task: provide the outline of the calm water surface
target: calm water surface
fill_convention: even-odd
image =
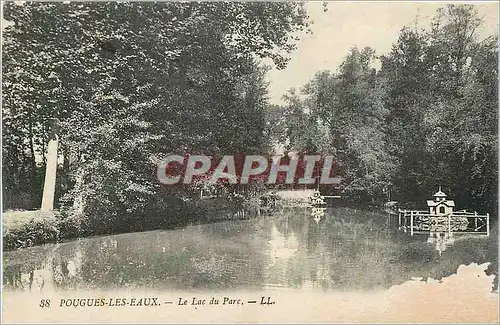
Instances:
[[[285,211],[276,215],[252,219],[191,226],[175,230],[146,232],[88,238],[61,244],[46,245],[4,253],[4,288],[8,290],[61,290],[129,288],[134,289],[223,290],[251,290],[293,288],[324,291],[333,290],[365,290],[385,288],[408,281],[413,277],[438,278],[455,273],[460,264],[492,262],[488,272],[497,274],[498,252],[497,233],[493,231],[490,237],[468,235],[456,236],[454,243],[430,242],[425,235],[411,237],[393,227],[387,215],[346,208],[330,208],[321,218],[313,218],[310,209],[304,208]]]

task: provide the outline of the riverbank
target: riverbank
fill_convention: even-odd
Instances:
[[[3,228],[4,230],[11,231],[21,227],[31,222],[42,222],[45,220],[49,220],[54,221],[55,217],[53,213],[48,212],[36,211],[19,211],[13,210],[15,211],[7,211],[2,213]]]
[[[86,216],[66,215],[58,211],[52,213],[39,211],[6,211],[2,213],[3,235],[3,247],[4,251],[52,243],[58,243],[79,238],[84,238],[99,235],[106,235],[154,230],[164,230],[173,229],[193,224],[199,224],[230,220],[240,220],[254,217],[259,215],[258,210],[259,203],[252,199],[245,200],[240,199],[207,198],[202,200],[184,202],[180,204],[166,208],[163,213],[146,213],[139,215],[126,215],[116,216],[110,220],[101,216]]]
[[[200,224],[216,222],[227,220],[238,220],[256,217],[263,214],[268,215],[285,208],[310,207],[310,197],[314,194],[314,189],[289,190],[283,189],[274,189],[260,192],[249,197],[240,196],[224,197],[206,197],[202,199],[181,200],[175,197],[170,198],[165,207],[154,207],[140,214],[134,213],[111,211],[114,215],[104,217],[100,215],[81,216],[58,212],[46,213],[39,211],[7,211],[3,213],[3,251],[51,243],[57,243],[78,238],[84,238],[99,235],[106,235],[164,229],[163,230],[173,229],[191,224]],[[334,199],[335,206],[347,206],[366,210],[381,211],[381,207],[372,207],[350,200],[343,199]]]
[[[68,230],[68,220],[63,219],[58,213],[44,212],[38,210],[36,211],[6,211],[2,213],[3,239],[3,250],[6,251],[14,249],[50,243],[55,243],[59,242],[65,237],[69,237],[68,239],[77,238],[71,236],[71,232],[63,236],[61,231]]]
[[[173,198],[169,205],[158,212],[158,208],[139,214],[119,214],[104,218],[100,215],[90,216],[81,216],[62,213],[58,211],[51,213],[36,211],[3,211],[3,247],[4,251],[52,243],[56,243],[79,238],[85,238],[98,235],[107,235],[154,230],[167,230],[194,224],[203,224],[228,220],[240,220],[256,217],[262,214],[270,214],[274,211],[284,206],[291,206],[300,207],[306,202],[312,192],[308,191],[270,191],[251,197],[236,196],[228,198],[216,197],[206,197],[202,199],[185,201]]]
[[[159,212],[157,208],[141,214],[120,214],[116,212],[114,216],[103,218],[103,215],[86,216],[65,215],[57,211],[53,213],[44,213],[40,211],[7,211],[3,213],[3,250],[7,251],[22,248],[52,243],[59,243],[75,239],[103,235],[121,234],[154,230],[170,230],[196,224],[205,224],[229,220],[240,220],[253,218],[263,215],[271,215],[284,209],[310,207],[310,198],[314,190],[271,190],[260,195],[245,198],[241,196],[229,198],[214,197],[188,201],[175,200],[171,202]],[[387,213],[383,207],[366,205],[343,198],[333,202],[335,207],[344,207],[383,215]]]

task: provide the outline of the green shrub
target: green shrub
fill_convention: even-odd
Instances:
[[[55,218],[49,218],[45,219],[41,219],[37,220],[33,219],[26,223],[16,228],[5,231],[3,239],[3,246],[4,250],[8,250],[33,246],[48,243],[54,243],[59,241],[60,237],[59,221]]]

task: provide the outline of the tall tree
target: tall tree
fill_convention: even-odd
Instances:
[[[384,134],[384,123],[387,112],[384,106],[384,84],[378,80],[373,64],[376,57],[374,51],[370,48],[359,49],[353,48],[342,63],[338,75],[326,71],[317,73],[313,79],[303,88],[300,95],[292,92],[286,97],[287,105],[284,116],[287,120],[288,128],[288,136],[291,146],[300,150],[336,156],[337,171],[343,178],[342,190],[348,197],[374,201],[384,195],[384,189],[389,185],[395,162],[386,150]]]
[[[393,154],[400,159],[401,164],[395,180],[395,189],[401,200],[420,200],[429,195],[429,190],[440,185],[467,208],[496,211],[496,171],[490,167],[497,164],[497,128],[496,124],[497,112],[497,67],[491,63],[497,60],[496,38],[478,39],[477,31],[481,21],[473,5],[448,5],[439,10],[429,30],[417,30],[403,29],[391,53],[383,57],[381,75],[388,86],[386,105],[389,110],[387,138]]]
[[[3,51],[4,73],[3,83],[5,138],[4,154],[17,168],[3,170],[11,176],[5,189],[14,194],[20,188],[21,174],[36,156],[42,156],[51,120],[58,118],[65,170],[59,180],[68,185],[62,190],[64,207],[71,207],[75,198],[86,203],[83,213],[95,216],[110,215],[106,222],[111,224],[122,215],[146,214],[150,211],[164,209],[165,190],[155,179],[155,164],[163,155],[175,153],[219,153],[235,146],[239,151],[264,146],[261,112],[265,97],[262,71],[256,62],[260,58],[272,58],[277,66],[282,68],[286,64],[288,52],[294,49],[295,33],[308,27],[307,16],[301,3],[206,3],[184,2],[146,3],[115,2],[101,3],[26,3],[21,5],[5,3],[5,19],[11,23],[5,30]]]

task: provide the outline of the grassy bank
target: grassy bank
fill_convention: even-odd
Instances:
[[[51,243],[56,243],[77,238],[121,233],[147,231],[161,229],[172,229],[192,224],[207,223],[228,220],[238,220],[251,218],[257,215],[255,200],[230,200],[219,198],[211,198],[186,203],[166,208],[161,211],[153,210],[138,214],[119,214],[105,217],[101,215],[83,216],[65,215],[59,212],[49,213],[38,211],[9,211],[3,212],[3,251]]]
[[[186,201],[172,201],[162,207],[154,206],[140,213],[129,213],[110,210],[108,215],[98,211],[86,216],[67,215],[59,212],[51,213],[44,213],[40,211],[7,211],[3,213],[3,251],[51,243],[57,243],[78,238],[163,229],[173,229],[193,224],[202,224],[230,220],[239,220],[252,218],[264,214],[271,214],[285,207],[302,207],[309,206],[309,198],[313,191],[269,191],[260,195],[247,198],[242,197],[230,199],[217,197]],[[343,201],[336,201],[335,205],[340,206]]]
[[[34,245],[54,242],[58,242],[60,238],[61,219],[56,217],[55,213],[50,213],[38,211],[7,211],[2,213],[3,237],[3,249],[6,250],[23,247],[28,247]]]

